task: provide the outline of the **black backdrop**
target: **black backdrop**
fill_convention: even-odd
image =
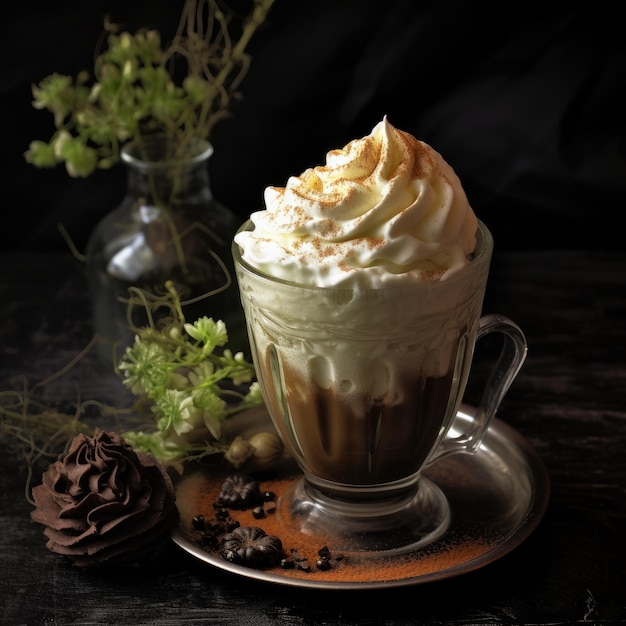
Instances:
[[[220,123],[211,138],[216,150],[209,164],[214,195],[243,218],[261,207],[264,186],[284,184],[288,176],[322,162],[326,152],[368,132],[386,113],[393,125],[413,133],[439,150],[460,175],[476,213],[493,230],[497,248],[623,248],[621,220],[626,208],[626,47],[618,7],[607,9],[602,2],[538,3],[506,3],[399,0],[276,0],[268,19],[251,43],[252,64],[230,118]],[[140,26],[159,27],[166,40],[175,30],[182,0],[71,0],[65,1],[33,0],[3,5],[1,25],[2,178],[4,226],[0,229],[0,244],[4,249],[67,250],[56,224],[63,223],[80,249],[97,220],[121,199],[125,174],[122,167],[82,180],[70,179],[62,168],[40,171],[25,163],[22,156],[32,139],[48,139],[52,131],[51,114],[32,109],[31,85],[53,71],[72,75],[91,64],[105,13],[132,30]]]

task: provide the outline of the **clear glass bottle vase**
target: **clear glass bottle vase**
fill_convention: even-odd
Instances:
[[[234,213],[214,199],[211,190],[207,163],[214,150],[209,142],[198,140],[182,156],[172,153],[177,148],[160,135],[144,139],[141,144],[131,143],[122,148],[121,157],[127,168],[127,192],[121,204],[99,222],[88,240],[86,252],[86,265],[91,297],[94,332],[99,336],[98,353],[104,362],[112,363],[134,339],[133,327],[143,327],[149,322],[144,306],[127,306],[132,288],[137,288],[149,302],[166,293],[165,282],[171,280],[181,297],[186,322],[192,322],[204,315],[226,322],[229,338],[228,346],[235,352],[241,350],[248,354],[245,324],[234,273],[230,245],[240,221]],[[156,307],[152,312],[153,321],[170,312],[165,308]]]

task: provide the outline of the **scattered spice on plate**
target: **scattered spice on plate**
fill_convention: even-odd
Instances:
[[[262,503],[245,509],[235,509],[227,511],[232,523],[238,523],[240,527],[257,527],[267,534],[279,538],[282,544],[282,557],[273,565],[263,570],[276,575],[309,580],[341,583],[406,581],[431,575],[435,576],[483,556],[489,561],[488,554],[499,539],[495,538],[492,543],[479,533],[461,536],[453,530],[436,543],[416,551],[401,555],[361,558],[355,555],[343,555],[340,550],[334,550],[331,540],[327,537],[303,534],[281,521],[280,516],[269,512],[279,498],[301,475],[283,476],[263,479],[259,484]],[[228,475],[217,471],[200,472],[183,477],[177,486],[177,501],[181,515],[179,530],[183,536],[217,558],[222,559],[220,555],[220,541],[206,541],[206,528],[199,531],[196,527],[198,516],[204,516],[206,524],[213,516],[221,488]],[[255,517],[254,509],[261,505],[266,512],[261,520]],[[268,491],[274,494],[266,501]]]

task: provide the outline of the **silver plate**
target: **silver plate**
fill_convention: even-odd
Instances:
[[[181,522],[172,535],[174,542],[194,557],[210,565],[244,577],[284,585],[310,588],[341,589],[389,588],[425,583],[457,576],[478,569],[504,556],[525,540],[537,526],[544,514],[548,504],[550,488],[548,473],[541,459],[527,441],[515,430],[496,418],[486,436],[483,444],[475,455],[458,454],[443,458],[423,472],[442,489],[449,501],[452,518],[449,530],[433,544],[402,557],[403,565],[401,575],[395,567],[388,571],[384,566],[373,568],[369,564],[365,578],[360,564],[352,563],[342,569],[341,580],[334,580],[327,574],[313,571],[305,576],[281,569],[259,570],[231,563],[202,548],[189,530],[191,523],[183,518],[193,510],[188,490],[177,488],[177,501],[181,515]],[[259,430],[269,419],[264,411],[252,411],[236,428]],[[460,425],[473,421],[474,409],[464,404],[456,417]]]

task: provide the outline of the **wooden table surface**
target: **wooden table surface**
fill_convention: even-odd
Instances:
[[[551,496],[545,515],[533,533],[509,554],[486,566],[453,578],[400,588],[339,591],[289,587],[239,577],[196,560],[171,542],[151,569],[134,568],[112,574],[82,571],[46,549],[41,527],[30,520],[31,507],[24,496],[25,470],[5,448],[0,448],[0,619],[3,624],[290,624],[387,625],[398,624],[626,624],[626,252],[556,251],[495,251],[484,312],[498,312],[513,318],[525,331],[529,345],[528,358],[497,416],[520,433],[537,451],[550,472]],[[91,339],[89,305],[81,264],[67,254],[34,255],[0,254],[0,378],[3,390],[16,388],[22,375],[32,384],[50,375],[70,361]],[[48,391],[49,403],[78,396],[114,401],[122,386],[91,352]]]

